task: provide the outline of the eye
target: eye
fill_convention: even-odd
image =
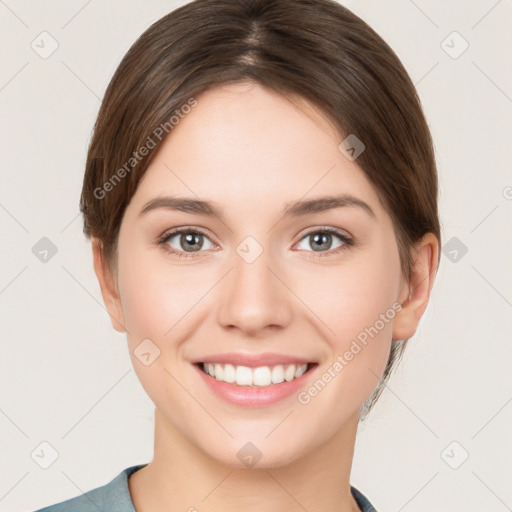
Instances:
[[[327,227],[323,227],[307,233],[301,240],[299,244],[304,242],[314,249],[310,252],[318,253],[311,256],[318,257],[328,256],[339,253],[348,247],[353,245],[353,240],[347,235],[345,233],[333,228]],[[340,241],[336,246],[333,241],[333,237],[338,239]],[[299,248],[304,249],[304,247],[300,247]]]
[[[196,257],[198,252],[201,252],[201,249],[211,249],[214,245],[207,236],[207,235],[197,228],[178,228],[165,234],[160,238],[159,243],[163,246],[165,250],[180,257]],[[208,242],[205,244],[205,239]]]
[[[203,231],[198,228],[177,228],[165,234],[159,239],[158,243],[163,246],[166,251],[177,256],[187,258],[199,256],[203,249],[211,249],[215,245]],[[321,227],[309,232],[302,238],[298,245],[304,242],[312,247],[312,257],[317,257],[328,256],[339,253],[355,243],[353,239],[343,232],[334,228],[326,227]],[[337,246],[333,238],[339,240]],[[303,247],[298,248],[302,250],[308,250]]]

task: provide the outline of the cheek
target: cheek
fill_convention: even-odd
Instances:
[[[148,250],[146,254],[140,254],[134,258],[121,261],[119,266],[120,290],[126,327],[132,337],[146,337],[158,339],[170,338],[175,325],[185,318],[192,308],[201,298],[208,289],[203,278],[190,266],[179,267],[166,264],[165,258],[155,258],[154,254]]]
[[[323,382],[332,382],[321,399],[340,408],[338,412],[342,414],[349,403],[356,409],[366,399],[375,388],[388,360],[392,339],[393,321],[396,315],[397,299],[401,275],[398,252],[383,250],[361,258],[354,258],[353,264],[338,267],[327,267],[315,273],[314,281],[305,281],[297,275],[296,281],[300,286],[297,293],[314,313],[310,317],[321,330],[323,336],[329,343],[330,358],[319,376]]]
[[[181,341],[185,339],[190,325],[190,320],[197,312],[197,303],[208,288],[204,283],[202,287],[199,279],[192,266],[179,268],[166,264],[165,258],[156,258],[153,251],[137,251],[135,246],[131,252],[126,244],[119,260],[119,286],[130,354],[133,366],[139,380],[147,393],[156,404],[165,402],[165,397],[167,386],[179,395],[179,385],[174,389],[174,381],[167,371],[171,371],[174,376],[175,361],[180,358]],[[144,360],[143,353],[149,353],[149,362]]]
[[[381,250],[361,255],[356,254],[345,264],[315,268],[314,278],[311,278],[312,272],[302,271],[293,275],[294,290],[318,317],[324,326],[323,331],[335,347],[342,349],[348,340],[355,338],[361,332],[378,322],[379,331],[386,335],[392,332],[392,322],[395,312],[392,307],[397,299],[401,276],[398,252]],[[387,313],[384,324],[378,320]]]

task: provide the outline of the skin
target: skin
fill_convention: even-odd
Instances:
[[[426,308],[438,261],[438,241],[429,233],[414,247],[415,265],[411,282],[403,280],[392,222],[356,161],[349,161],[337,148],[343,139],[321,113],[303,100],[286,98],[250,82],[211,89],[197,98],[199,104],[181,121],[162,144],[124,214],[118,239],[117,268],[113,271],[106,265],[97,238],[92,240],[94,267],[115,330],[126,332],[133,367],[155,407],[154,460],[129,478],[129,488],[136,510],[201,511],[260,511],[263,496],[267,512],[287,511],[334,512],[359,510],[350,492],[349,480],[360,408],[376,386],[386,364],[392,340],[412,337]],[[233,351],[272,352],[299,356],[318,362],[317,379],[367,326],[372,326],[395,302],[402,305],[401,311],[306,405],[299,403],[296,395],[264,408],[236,407],[211,393],[190,363],[201,356]],[[369,204],[375,216],[356,206],[342,207],[295,218],[282,216],[284,203],[340,193],[349,194]],[[138,215],[146,203],[156,197],[170,195],[213,201],[224,210],[224,220],[165,208]],[[195,258],[168,254],[157,239],[173,227],[203,228],[207,233]],[[312,236],[326,226],[336,228],[355,241],[346,246],[336,237],[315,252]],[[147,367],[136,358],[133,351],[147,337],[160,349],[160,356]],[[249,265],[235,250],[248,235],[261,245],[263,253]],[[249,441],[258,447],[263,456],[253,468],[246,468],[236,454]],[[179,234],[166,244],[188,256],[186,241]]]

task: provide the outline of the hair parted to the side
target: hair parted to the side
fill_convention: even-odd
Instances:
[[[100,239],[104,256],[111,269],[116,269],[118,235],[124,212],[148,166],[166,135],[172,136],[169,120],[183,113],[184,106],[212,87],[252,80],[289,98],[302,98],[319,109],[340,133],[340,141],[352,133],[366,145],[356,162],[368,178],[393,221],[404,277],[411,276],[413,245],[429,232],[441,239],[437,202],[438,193],[436,163],[431,135],[414,86],[396,54],[370,26],[346,8],[332,0],[196,0],[171,12],[150,26],[135,42],[123,58],[108,86],[98,114],[88,152],[80,206],[84,219],[84,234]],[[381,382],[363,406],[362,418],[368,414],[401,356],[407,340],[394,340]],[[140,150],[150,139],[154,142],[142,158]]]

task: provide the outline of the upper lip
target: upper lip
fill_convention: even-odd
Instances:
[[[231,364],[235,366],[257,367],[264,366],[270,366],[290,364],[302,365],[315,362],[309,359],[277,353],[264,353],[256,354],[231,352],[229,353],[224,353],[207,356],[192,361],[194,364],[205,363]]]

